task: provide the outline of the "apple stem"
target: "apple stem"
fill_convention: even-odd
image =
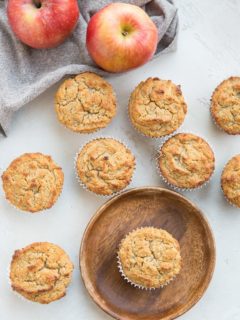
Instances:
[[[40,9],[42,5],[40,0],[33,0],[33,5],[34,3],[35,7],[39,9],[39,7]]]
[[[122,34],[124,37],[128,35],[128,32],[127,31],[123,31]]]

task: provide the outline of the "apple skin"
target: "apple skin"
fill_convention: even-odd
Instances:
[[[122,72],[142,65],[152,58],[156,50],[158,41],[158,31],[155,25],[147,14],[139,7],[134,5],[123,3],[113,3],[108,5],[93,15],[88,24],[86,42],[87,48],[90,55],[97,65],[109,72]]]
[[[75,27],[77,23],[79,15],[79,12],[77,0],[8,0],[7,9],[7,14],[9,23],[16,36],[24,43],[33,48],[41,49],[42,48],[50,48],[55,47],[62,43],[71,33]]]

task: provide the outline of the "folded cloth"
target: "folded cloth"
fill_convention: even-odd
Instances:
[[[0,0],[0,89],[0,126],[6,134],[8,130],[13,113],[22,106],[36,97],[49,87],[61,79],[65,74],[77,74],[86,71],[93,71],[106,76],[110,74],[104,72],[96,66],[89,56],[85,44],[87,24],[92,15],[100,9],[113,1],[105,0],[79,0],[80,16],[77,26],[72,35],[61,45],[56,48],[42,50],[33,49],[23,44],[15,37],[10,28],[7,20],[6,11],[6,1]],[[175,50],[178,26],[177,10],[172,1],[173,0],[132,0],[128,1],[122,1],[140,6],[149,14],[156,25],[158,30],[159,41],[155,57],[163,53]]]

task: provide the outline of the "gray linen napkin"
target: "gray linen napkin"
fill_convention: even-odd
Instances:
[[[70,37],[63,44],[56,48],[45,50],[38,50],[30,48],[17,40],[11,31],[7,21],[6,12],[6,1],[0,0],[0,126],[6,134],[8,130],[13,113],[25,104],[33,99],[67,74],[77,74],[86,71],[94,71],[106,76],[109,74],[97,68],[97,67],[88,55],[85,42],[87,24],[91,16],[97,11],[107,4],[118,1],[100,0],[79,0],[80,16],[76,29]],[[170,51],[175,50],[178,25],[177,8],[173,5],[172,0],[132,0],[120,2],[131,3],[142,7],[151,17],[157,26],[159,33],[159,41],[156,56]]]

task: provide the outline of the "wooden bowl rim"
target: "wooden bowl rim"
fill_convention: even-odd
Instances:
[[[96,305],[102,309],[107,314],[115,319],[120,320],[126,320],[117,314],[113,311],[105,304],[101,303],[99,296],[93,293],[92,286],[86,283],[87,273],[83,262],[84,260],[84,243],[92,227],[97,220],[100,216],[111,204],[127,194],[150,191],[155,192],[163,192],[168,193],[180,198],[186,202],[191,206],[195,208],[194,213],[200,220],[205,227],[208,232],[209,245],[211,254],[211,258],[209,260],[209,267],[202,285],[198,290],[197,294],[193,295],[193,298],[178,311],[172,314],[160,319],[161,320],[172,320],[177,318],[185,313],[193,307],[202,297],[206,291],[212,279],[215,267],[216,261],[216,246],[214,237],[212,229],[207,219],[201,210],[190,200],[177,192],[171,190],[163,187],[151,186],[145,187],[138,187],[129,189],[115,196],[108,200],[102,205],[98,208],[96,212],[92,217],[87,225],[82,237],[80,248],[79,257],[79,265],[81,277],[85,287],[88,293]]]

